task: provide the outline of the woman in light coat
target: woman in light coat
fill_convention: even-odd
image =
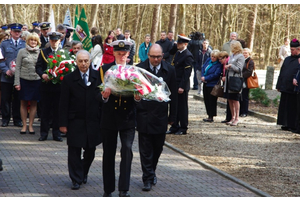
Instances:
[[[41,44],[39,36],[35,33],[32,33],[27,36],[26,41],[26,48],[21,49],[18,53],[16,61],[15,73],[14,84],[16,90],[20,91],[20,99],[21,101],[20,112],[23,124],[20,134],[26,134],[27,130],[27,126],[26,122],[27,116],[27,108],[28,102],[30,102],[29,119],[29,127],[28,129],[30,134],[35,134],[33,127],[33,123],[34,119],[37,109],[37,103],[40,99],[40,87],[41,81],[39,75],[35,72],[35,67],[39,53],[40,52],[39,47]]]
[[[232,54],[228,62],[228,65],[225,65],[226,72],[226,76],[224,88],[225,95],[228,100],[230,109],[232,115],[232,119],[228,122],[226,124],[233,126],[234,126],[238,125],[239,119],[239,114],[240,106],[239,102],[240,96],[242,89],[238,92],[235,92],[228,89],[230,77],[233,76],[237,76],[242,78],[242,71],[245,61],[245,59],[242,53],[243,53],[243,49],[240,42],[236,41],[232,41],[230,45]]]
[[[281,59],[279,65],[279,67],[280,69],[286,57],[291,55],[290,47],[289,43],[290,45],[290,41],[287,37],[285,38],[284,39],[284,45],[282,45],[279,51],[279,58]]]
[[[92,66],[94,70],[98,70],[102,62],[103,51],[103,47],[102,38],[100,35],[97,35],[93,38],[92,43],[93,47],[91,51],[91,56]]]

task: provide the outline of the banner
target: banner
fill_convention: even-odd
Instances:
[[[70,26],[71,27],[73,27],[70,13],[69,8],[68,8],[66,12],[63,24],[66,24]]]
[[[75,40],[79,41],[83,44],[83,48],[88,51],[90,51],[92,48],[92,44],[89,31],[87,20],[84,8],[83,7],[79,18],[79,19],[78,23],[75,28],[75,31],[73,35],[73,40]]]
[[[51,25],[50,23],[51,31],[51,32],[55,32],[56,30],[55,21],[54,16],[54,12],[52,6],[51,6],[50,21]]]
[[[76,7],[74,19],[74,27],[75,29],[78,23],[79,14],[78,13],[78,4]]]

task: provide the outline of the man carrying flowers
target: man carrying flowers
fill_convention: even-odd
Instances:
[[[36,65],[36,73],[40,76],[42,80],[41,87],[41,115],[40,136],[39,141],[47,140],[48,134],[50,127],[49,122],[52,117],[52,130],[53,140],[58,141],[63,141],[59,130],[58,117],[60,93],[61,89],[61,84],[55,84],[50,80],[49,76],[46,71],[48,65],[50,61],[47,59],[51,59],[56,53],[59,50],[60,38],[62,34],[58,32],[50,32],[46,35],[48,35],[50,39],[50,46],[41,50]],[[53,59],[51,62],[54,64],[57,64],[57,60]]]

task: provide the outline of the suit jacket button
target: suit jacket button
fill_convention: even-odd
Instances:
[[[117,107],[114,108],[117,109]]]
[[[126,108],[123,109],[126,110]]]
[[[126,103],[126,101],[123,102]]]
[[[115,103],[119,102],[117,101],[119,100],[115,100]]]

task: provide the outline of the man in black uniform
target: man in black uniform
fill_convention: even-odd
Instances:
[[[169,134],[174,133],[177,135],[187,134],[188,124],[188,94],[190,87],[190,80],[189,80],[192,70],[193,56],[187,48],[188,43],[190,39],[183,34],[178,36],[177,46],[175,43],[170,53],[174,52],[176,47],[178,49],[172,60],[171,65],[175,66],[176,73],[176,77],[178,92],[178,98],[177,117],[176,121],[172,125],[170,129],[165,133]]]
[[[161,33],[161,39],[155,42],[157,43],[155,44],[159,44],[163,49],[164,57],[163,55],[163,60],[169,63],[171,63],[171,57],[169,52],[172,48],[172,42],[167,38],[166,33],[167,32],[163,31]]]
[[[135,134],[135,119],[136,119],[134,110],[136,106],[136,102],[140,100],[140,96],[130,97],[124,97],[118,94],[118,96],[111,94],[111,88],[107,88],[101,92],[103,101],[102,110],[101,129],[103,137],[103,170],[104,196],[112,196],[112,193],[115,189],[115,158],[118,134],[119,132],[121,143],[121,153],[120,174],[118,188],[120,197],[130,197],[128,193],[130,182],[131,166],[133,155],[132,150],[132,146]],[[111,43],[113,47],[113,53],[115,57],[115,62],[108,64],[102,66],[104,73],[114,65],[120,65],[124,67],[126,66],[126,60],[129,55],[130,47],[132,43],[122,40],[118,40]]]
[[[47,139],[48,135],[48,132],[50,128],[49,122],[51,117],[53,118],[52,127],[53,140],[58,141],[63,141],[60,135],[58,122],[59,112],[58,114],[59,109],[58,105],[59,105],[61,86],[60,84],[54,84],[50,81],[48,75],[44,72],[47,68],[47,63],[48,63],[47,59],[50,55],[54,55],[59,49],[60,38],[62,34],[58,32],[50,32],[47,34],[50,38],[50,47],[42,49],[39,55],[36,65],[36,72],[41,78],[43,80],[41,84],[41,102],[42,104],[41,115],[40,136],[39,141],[43,141]],[[52,110],[53,115],[50,116]]]
[[[46,34],[49,33],[51,30],[50,24],[52,23],[47,22],[43,22],[39,24],[40,30],[41,28],[41,33],[42,33],[40,37],[41,44],[40,49],[44,48],[45,46],[49,41],[49,36]]]
[[[171,93],[170,97],[171,101],[169,102],[162,102],[143,100],[137,105],[137,128],[139,136],[139,149],[143,174],[142,178],[144,184],[143,191],[150,191],[152,186],[156,184],[157,180],[155,170],[164,145],[166,133],[168,127],[168,123],[171,124],[175,122],[177,109],[177,89],[176,76],[174,67],[162,60],[163,54],[161,46],[157,44],[154,44],[149,48],[148,59],[136,65],[152,73],[158,77],[161,77],[165,81],[169,88]],[[168,108],[170,104],[170,110]]]

